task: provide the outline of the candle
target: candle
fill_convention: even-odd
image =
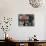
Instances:
[[[8,34],[6,34],[7,39],[8,38]]]

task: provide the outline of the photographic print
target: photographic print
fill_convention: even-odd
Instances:
[[[18,25],[21,26],[34,26],[34,15],[32,14],[19,14],[18,19]]]

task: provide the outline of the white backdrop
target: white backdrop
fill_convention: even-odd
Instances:
[[[5,16],[8,17],[6,16],[13,17],[13,22],[12,23],[11,30],[7,33],[9,33],[15,38],[18,40],[26,40],[30,38],[28,37],[32,37],[35,33],[36,34],[38,39],[41,40],[42,40],[46,39],[45,36],[46,33],[45,32],[46,28],[45,30],[45,19],[46,11],[46,7],[45,9],[46,6],[42,7],[38,8],[35,8],[31,7],[28,0],[0,0],[0,15],[1,17]],[[35,20],[35,26],[33,27],[19,27],[18,24],[18,14],[34,14]],[[5,38],[1,36],[4,36],[2,35],[2,31],[0,31],[0,36],[1,34],[0,39],[4,38],[3,39]]]

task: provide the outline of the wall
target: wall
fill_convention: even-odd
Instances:
[[[3,20],[4,15],[6,17],[11,17],[15,16],[15,0],[0,0],[0,21],[1,23]],[[4,39],[4,33],[0,28],[0,39]],[[1,24],[0,27],[1,29]],[[2,21],[1,21],[1,20],[2,20]]]
[[[44,8],[45,6],[39,8],[35,8],[31,7],[28,0],[1,0],[3,1],[0,0],[1,5],[0,6],[0,11],[1,9],[0,14],[0,16],[4,17],[2,16],[4,16],[8,17],[6,16],[13,17],[13,20],[12,25],[10,31],[8,31],[8,33],[18,40],[26,40],[30,38],[28,37],[32,37],[35,33],[36,34],[38,39],[40,40],[44,40],[45,38],[45,33],[44,35],[45,31],[45,27],[44,29],[45,25],[45,20],[44,22],[46,13],[44,12],[46,12],[46,8]],[[18,14],[34,14],[35,20],[35,26],[31,27],[22,27],[18,26]],[[1,35],[1,37],[0,40],[2,37]]]

